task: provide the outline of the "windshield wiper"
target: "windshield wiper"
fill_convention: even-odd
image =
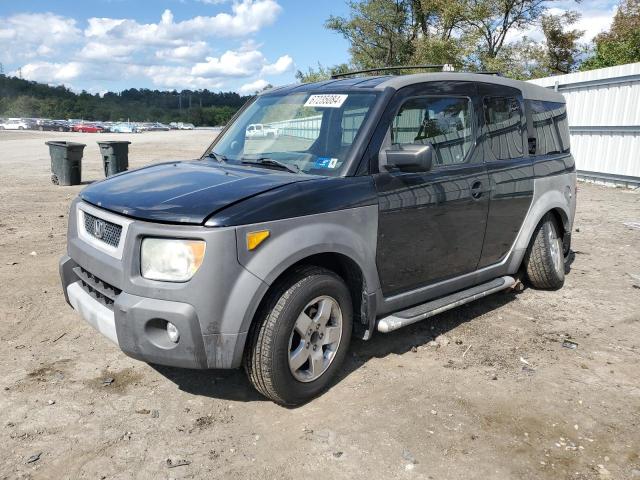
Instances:
[[[226,163],[228,159],[227,158],[225,155],[220,154],[213,151],[210,151],[207,155],[207,156],[216,160],[220,163]]]
[[[277,167],[288,171],[292,173],[300,173],[300,170],[298,166],[294,164],[294,167],[291,166],[283,162],[270,158],[266,157],[252,158],[247,158],[245,157],[240,160],[244,164],[256,165],[260,166],[261,165],[273,167]]]

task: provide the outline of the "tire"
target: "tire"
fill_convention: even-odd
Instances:
[[[249,341],[245,350],[244,367],[251,383],[261,394],[279,404],[292,406],[302,404],[317,396],[330,386],[344,360],[351,337],[353,312],[350,292],[343,280],[333,272],[319,267],[307,266],[296,270],[276,286],[263,303],[249,332]]]
[[[559,289],[563,286],[565,278],[563,242],[560,236],[560,230],[552,213],[547,213],[541,220],[536,229],[533,236],[525,258],[526,275],[529,282],[534,288],[550,290],[555,290]]]

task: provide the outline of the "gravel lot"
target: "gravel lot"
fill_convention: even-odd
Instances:
[[[224,372],[190,371],[151,366],[128,358],[81,320],[65,303],[59,284],[57,260],[64,253],[68,204],[81,187],[56,187],[50,183],[47,140],[55,138],[86,142],[83,179],[89,181],[101,178],[97,139],[131,139],[130,160],[134,167],[161,160],[194,158],[210,143],[213,131],[186,131],[123,135],[32,132],[0,132],[0,363],[3,373],[0,379],[0,478],[62,479],[195,478],[540,479],[640,479],[640,230],[625,226],[623,222],[640,222],[640,193],[580,184],[574,239],[575,258],[563,289],[556,292],[527,291],[496,295],[391,334],[377,336],[370,342],[354,342],[339,382],[322,397],[298,409],[284,409],[256,395],[240,371]],[[578,344],[576,349],[562,347],[567,338]]]

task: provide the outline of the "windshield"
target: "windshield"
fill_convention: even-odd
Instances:
[[[266,167],[313,174],[337,176],[342,174],[353,145],[369,112],[377,97],[377,93],[341,93],[321,94],[310,92],[300,92],[285,94],[268,94],[259,97],[245,109],[219,141],[214,145],[210,154],[221,162],[253,164]]]

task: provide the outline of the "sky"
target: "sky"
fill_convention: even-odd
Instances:
[[[322,64],[328,66],[348,61],[348,43],[339,35],[324,28],[325,21],[331,15],[348,15],[346,0],[55,0],[0,0],[0,62],[5,73],[53,85],[63,84],[76,91],[87,90],[93,94],[130,88],[175,89],[208,89],[214,91],[235,91],[250,95],[268,84],[277,85],[295,82],[295,72]],[[608,28],[615,10],[616,0],[583,0],[580,4],[567,0],[548,2],[555,14],[569,7],[583,14],[577,28],[587,31],[581,40],[588,41],[599,32]],[[535,38],[539,33],[533,30],[525,33]]]

